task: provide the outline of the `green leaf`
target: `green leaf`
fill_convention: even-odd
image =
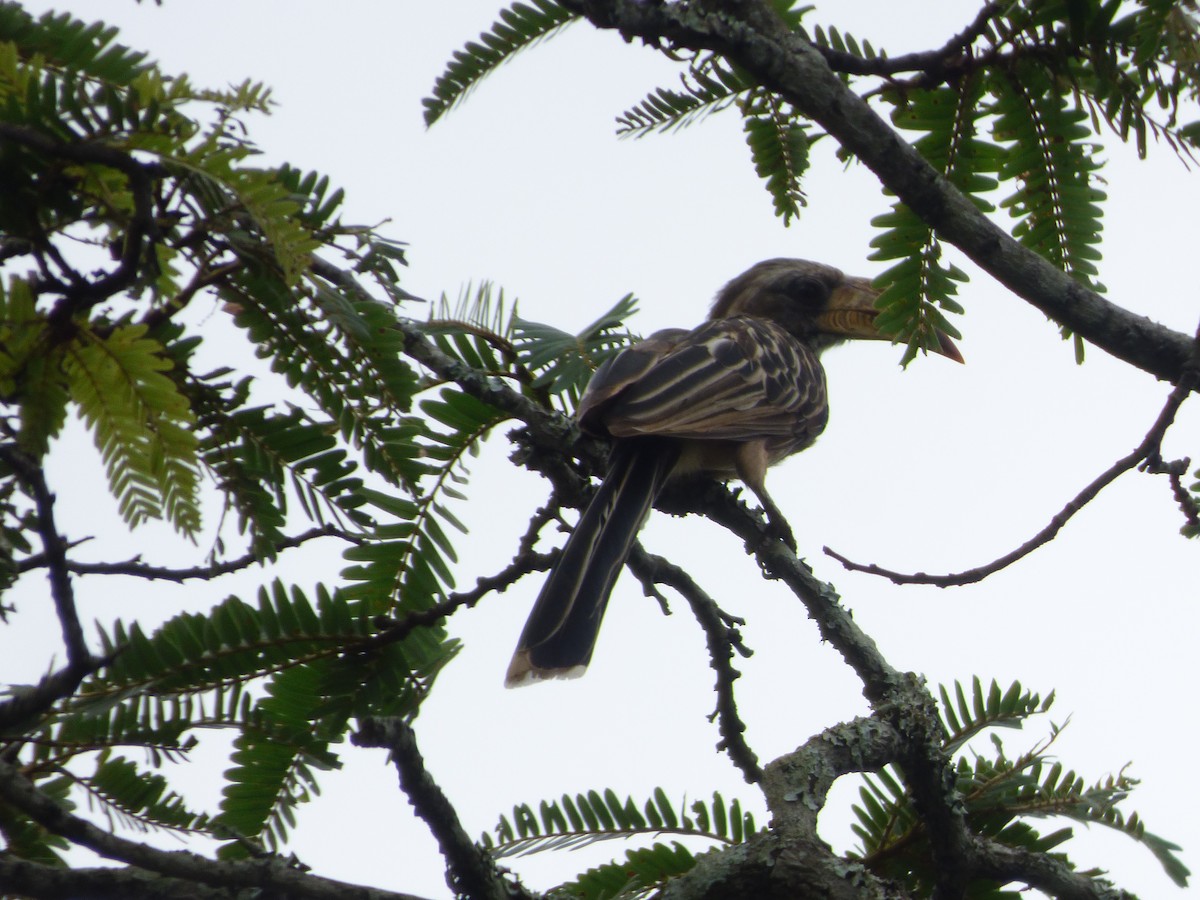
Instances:
[[[518,2],[501,11],[499,20],[479,36],[479,41],[467,43],[463,49],[455,52],[452,60],[433,86],[432,95],[422,100],[426,125],[431,125],[456,105],[485,77],[520,51],[558,32],[579,16],[548,0],[532,0],[532,5]]]
[[[802,176],[808,167],[809,125],[798,120],[797,115],[771,93],[756,90],[741,105],[746,142],[750,149],[756,172],[764,181],[773,201],[776,215],[782,219],[785,226],[798,215],[806,200],[800,185]]]
[[[65,350],[62,365],[71,399],[77,404],[103,458],[111,490],[127,523],[134,527],[151,518],[164,518],[185,536],[194,537],[200,525],[197,441],[192,429],[195,421],[187,399],[179,392],[174,381],[162,374],[173,366],[158,342],[145,338],[145,326],[120,326],[104,337],[84,331]]]

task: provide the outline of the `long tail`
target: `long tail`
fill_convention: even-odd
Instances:
[[[590,661],[609,597],[642,523],[676,462],[678,451],[671,443],[649,439],[621,441],[616,447],[609,472],[565,544],[561,556],[544,585],[532,609],[507,672],[505,686],[512,687],[551,677],[576,677],[581,675]]]

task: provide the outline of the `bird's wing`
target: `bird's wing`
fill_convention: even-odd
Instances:
[[[776,438],[795,439],[800,431],[807,431],[806,421],[825,414],[826,400],[824,376],[815,353],[770,321],[739,316],[708,322],[691,331],[673,330],[656,334],[618,355],[598,371],[580,403],[579,418],[585,428],[621,437],[652,435],[710,440],[749,441]]]

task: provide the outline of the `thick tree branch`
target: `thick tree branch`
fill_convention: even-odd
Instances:
[[[742,67],[757,81],[775,91],[827,131],[874,172],[880,180],[939,234],[1008,288],[1059,323],[1113,355],[1157,377],[1177,383],[1191,353],[1191,338],[1122,308],[1091,291],[1018,242],[983,214],[833,72],[820,53],[807,40],[790,32],[763,0],[735,3],[737,13],[700,11],[694,5],[649,3],[632,0],[561,0],[563,6],[583,14],[598,27],[618,29],[626,38],[639,37],[655,45],[666,39],[684,47],[716,51]]]
[[[75,900],[84,896],[90,900],[199,900],[236,900],[237,891],[212,887],[161,876],[132,867],[70,868],[40,864],[0,853],[0,885],[8,893],[39,900]]]
[[[815,836],[797,839],[771,830],[755,835],[744,843],[731,846],[718,853],[700,854],[689,871],[667,882],[655,897],[659,900],[798,900],[805,897],[826,900],[912,900],[911,896],[893,883],[875,876],[860,863],[845,860],[832,852],[828,845]]]
[[[259,888],[272,895],[304,900],[423,900],[412,895],[343,883],[304,872],[275,857],[244,861],[216,861],[188,851],[164,851],[116,836],[71,813],[52,799],[43,794],[11,764],[0,761],[0,800],[23,812],[44,828],[100,855],[169,877],[220,888],[235,889]]]
[[[892,728],[873,715],[834,726],[811,738],[800,748],[769,763],[762,784],[764,795],[772,816],[772,825],[816,833],[818,815],[826,803],[828,792],[838,778],[851,773],[875,771],[896,760],[900,750],[900,735]]]
[[[1003,882],[1020,881],[1045,892],[1060,900],[1133,900],[1133,895],[1073,871],[1064,861],[1049,854],[1041,854],[993,843],[978,847],[975,864],[978,875]]]

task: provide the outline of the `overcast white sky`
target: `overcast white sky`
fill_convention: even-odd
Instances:
[[[978,675],[1058,694],[1053,721],[1073,720],[1057,746],[1062,760],[1092,781],[1129,763],[1143,783],[1132,803],[1150,829],[1185,845],[1184,862],[1200,870],[1190,764],[1198,736],[1193,707],[1199,544],[1178,537],[1179,517],[1164,479],[1128,474],[1072,522],[1053,544],[979,586],[949,590],[906,587],[844,572],[820,547],[901,570],[954,571],[987,562],[1030,537],[1080,488],[1141,440],[1170,389],[1093,348],[1082,368],[1042,315],[964,263],[973,278],[962,290],[965,367],[929,358],[902,372],[899,349],[880,344],[842,348],[826,356],[834,415],[819,445],[773,471],[769,485],[819,576],[831,580],[892,663],[943,683]],[[388,233],[411,244],[406,289],[429,298],[489,278],[519,299],[523,316],[575,330],[630,290],[642,300],[636,330],[695,324],[719,285],[761,258],[799,255],[871,276],[869,219],[887,208],[869,171],[839,165],[822,145],[806,185],[810,203],[801,222],[783,229],[754,173],[735,116],[720,116],[682,133],[633,142],[613,138],[613,117],[654,87],[673,83],[678,68],[657,54],[581,23],[503,68],[445,121],[426,132],[419,105],[450,54],[495,19],[496,0],[336,4],[282,0],[97,4],[78,0],[54,7],[121,25],[126,43],[209,86],[256,78],[275,87],[276,112],[250,126],[268,159],[323,171],[347,190],[348,221],[390,221]],[[666,618],[627,575],[618,587],[591,670],[583,680],[504,692],[501,677],[537,586],[535,578],[450,623],[466,645],[416,724],[427,763],[475,834],[516,803],[606,786],[640,797],[659,784],[675,797],[724,793],[760,810],[755,793],[715,749],[711,681],[702,635],[684,608]],[[744,636],[756,652],[737,687],[750,742],[765,762],[825,727],[867,711],[858,683],[782,587],[761,581],[736,540],[708,523],[657,516],[643,535],[645,546],[690,568],[727,610],[749,619]],[[1113,301],[1189,333],[1200,318],[1196,268],[1198,183],[1164,146],[1140,164],[1130,148],[1109,147],[1103,279]],[[380,752],[346,750],[347,768],[323,780],[324,795],[302,813],[292,850],[320,874],[436,897],[448,896],[435,847],[411,812]],[[463,586],[509,561],[528,515],[547,498],[543,480],[510,470],[502,432],[477,464],[459,570]],[[819,5],[812,22],[832,22],[893,52],[937,46],[972,17],[977,3],[858,1]],[[115,580],[76,582],[88,614],[103,621],[138,615],[145,624],[253,588],[254,576],[209,587],[146,587]],[[1147,897],[1171,897],[1173,888],[1147,850],[1093,828],[1069,847],[1079,865],[1107,867],[1119,885]],[[41,582],[29,577],[21,584],[21,614],[0,635],[0,679],[32,679],[46,662],[30,630],[55,634]],[[131,541],[95,545],[95,551],[195,563],[203,552],[148,530]],[[55,489],[65,502],[98,477],[89,444],[60,447]],[[539,888],[622,851],[611,845],[559,861],[535,858],[513,865]],[[341,564],[334,553],[285,556],[284,576],[302,585],[334,578]],[[109,528],[105,499],[90,497],[61,520],[71,539]],[[1200,416],[1193,400],[1165,444],[1167,458],[1200,453]],[[196,797],[215,802],[221,764],[215,739],[195,767]],[[846,847],[846,809],[829,809],[824,834]],[[1004,733],[1010,755],[1025,750],[1043,733]]]

